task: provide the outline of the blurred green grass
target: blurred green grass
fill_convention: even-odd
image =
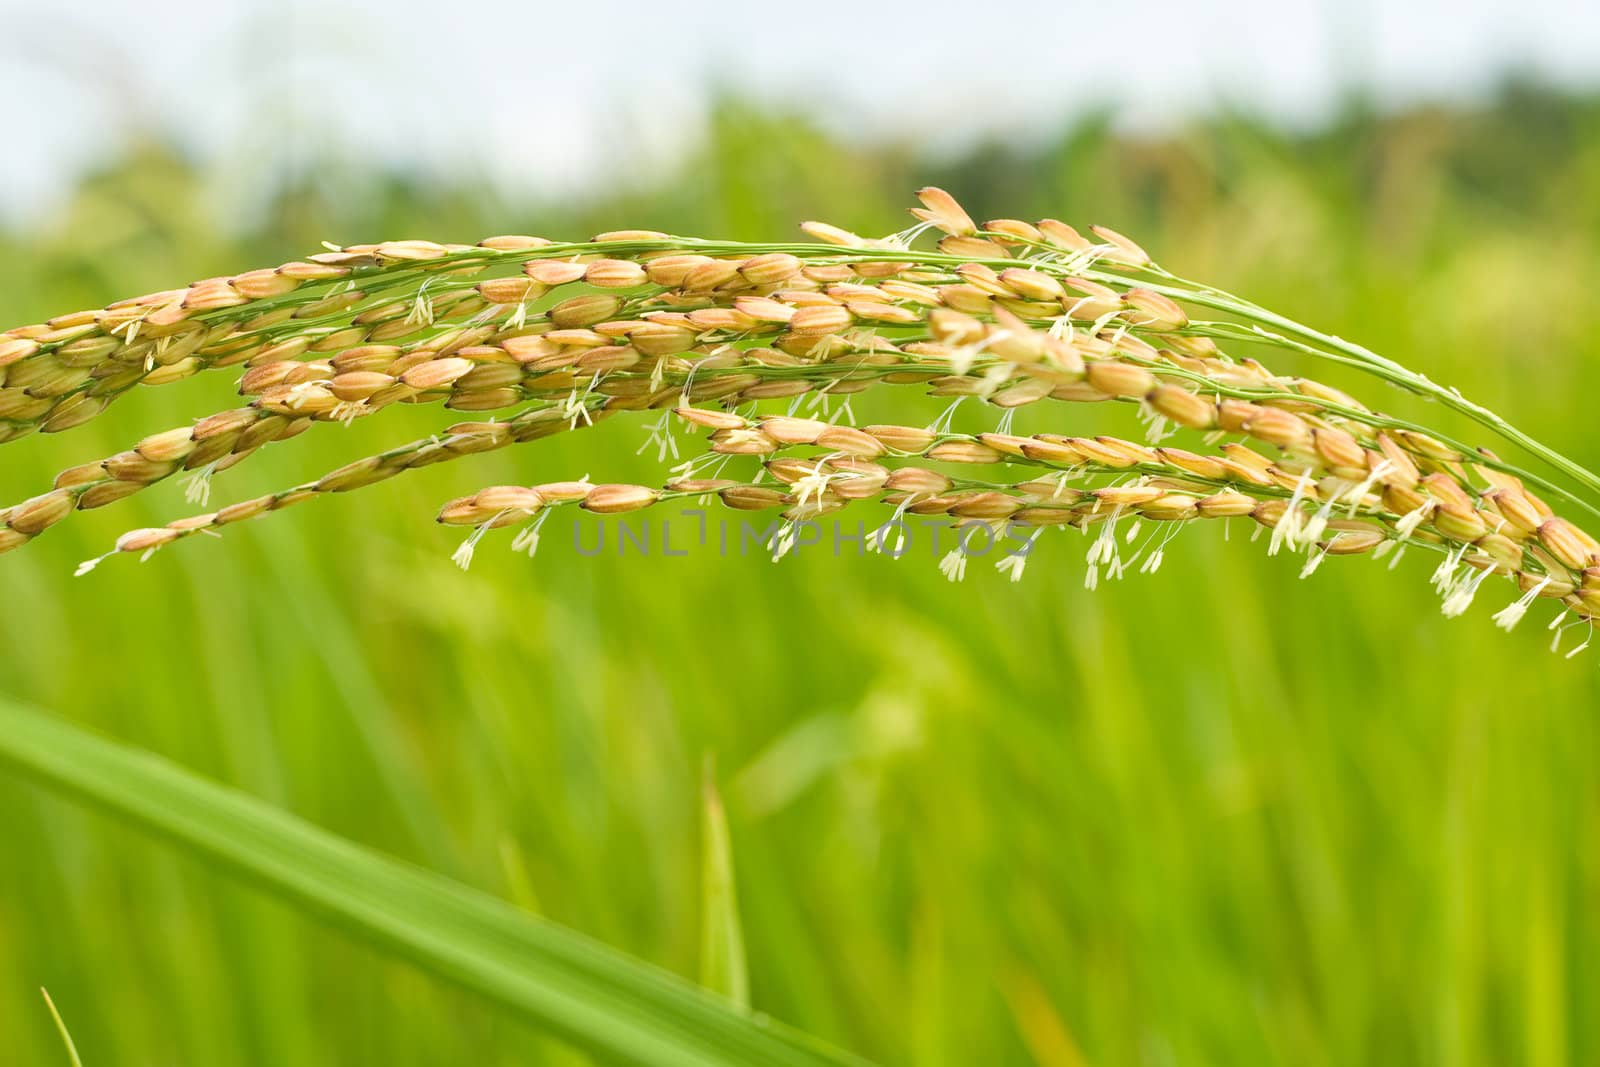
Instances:
[[[1294,563],[1204,529],[1180,537],[1160,574],[1082,590],[1082,542],[1048,538],[1018,586],[984,565],[950,586],[923,552],[899,562],[814,552],[775,566],[758,557],[580,558],[560,517],[532,563],[490,539],[466,575],[448,562],[459,536],[427,521],[444,498],[499,480],[651,477],[636,420],[410,476],[73,581],[72,567],[126,528],[188,512],[176,483],[71,522],[1,562],[4,691],[173,757],[346,835],[489,889],[688,976],[699,971],[700,767],[714,755],[727,806],[755,1007],[893,1064],[1561,1064],[1600,1057],[1597,786],[1595,661],[1552,658],[1533,619],[1509,637],[1489,624],[1490,604],[1444,621],[1416,558],[1390,573],[1363,560],[1334,560],[1304,583]],[[571,237],[628,225],[740,238],[783,236],[812,216],[877,234],[900,228],[912,188],[950,187],[975,214],[1107,223],[1139,238],[1168,266],[1361,342],[1465,391],[1592,466],[1600,462],[1591,400],[1600,384],[1593,292],[1600,254],[1600,101],[1517,88],[1482,108],[1379,115],[1355,106],[1324,130],[1294,136],[1230,115],[1158,140],[1131,140],[1087,119],[1042,146],[982,145],[955,159],[833,140],[805,119],[724,103],[692,160],[577,203],[507,204],[468,184],[444,188],[347,165],[289,181],[259,215],[223,229],[204,208],[217,178],[152,140],[83,181],[60,216],[0,238],[0,322],[15,323],[304,253],[319,241],[528,232]],[[8,860],[0,877],[0,1042],[13,1062],[57,1063],[61,1050],[35,987],[50,987],[88,1063],[580,1062],[523,1028],[146,840],[27,787],[0,781]],[[30,496],[57,470],[230,402],[226,382],[143,391],[83,430],[6,446],[5,499]],[[273,448],[214,487],[224,502],[288,483],[451,419],[424,409]],[[908,396],[885,409],[926,422],[940,405]],[[1395,396],[1390,409],[1438,417]]]

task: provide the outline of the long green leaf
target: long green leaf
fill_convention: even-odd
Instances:
[[[675,976],[438,875],[378,855],[242,793],[208,782],[164,759],[95,735],[60,719],[0,701],[0,761],[105,807],[229,867],[350,932],[387,947],[433,973],[483,995],[595,1053],[618,1062],[661,1067],[696,1065],[827,1067],[861,1062],[785,1028],[761,1021]]]

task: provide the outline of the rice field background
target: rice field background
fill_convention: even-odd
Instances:
[[[1422,561],[1333,560],[1304,582],[1298,565],[1201,528],[1175,540],[1161,573],[1083,589],[1083,539],[1047,537],[1018,585],[984,565],[952,585],[922,545],[897,563],[827,546],[772,565],[762,554],[617,555],[583,556],[561,516],[536,560],[488,543],[465,574],[449,560],[462,535],[427,522],[441,501],[492,481],[643,477],[656,466],[636,425],[615,423],[395,481],[74,579],[72,569],[127,529],[194,511],[176,481],[68,524],[0,562],[0,692],[168,756],[349,838],[479,887],[693,979],[701,972],[702,779],[708,767],[726,807],[753,1006],[872,1060],[893,1064],[1562,1064],[1600,1056],[1596,726],[1600,660],[1551,656],[1541,627],[1499,633],[1483,600],[1463,619],[1442,619]],[[1132,233],[1165,263],[1382,351],[1465,391],[1589,466],[1600,461],[1594,283],[1600,269],[1600,100],[1513,86],[1483,106],[1379,114],[1354,103],[1326,129],[1296,134],[1226,115],[1162,139],[1132,139],[1087,119],[1026,150],[996,143],[951,158],[908,144],[841,143],[804,118],[725,102],[689,163],[578,202],[505,202],[470,184],[440,186],[339,158],[286,182],[256,214],[219,222],[212,208],[229,177],[148,138],[81,183],[61,212],[0,235],[0,321],[7,325],[304,254],[320,244],[411,237],[470,242],[499,231],[572,238],[629,226],[752,240],[788,235],[806,217],[876,234],[902,229],[912,188],[944,185],[979,217],[1052,215]],[[160,843],[9,777],[0,777],[0,1057],[19,1064],[63,1062],[38,986],[48,986],[88,1064],[581,1063],[586,1059],[416,970],[348,940]],[[199,380],[134,397],[65,440],[36,436],[7,447],[6,501],[42,490],[56,470],[229,403],[227,384]],[[214,500],[242,499],[364,455],[379,438],[357,423],[335,454],[283,448],[217,480]],[[909,398],[883,409],[915,425],[944,404]],[[427,433],[439,412],[394,413]]]

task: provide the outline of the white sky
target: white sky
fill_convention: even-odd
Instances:
[[[18,219],[45,209],[65,178],[112,150],[128,128],[159,127],[204,156],[296,158],[334,140],[347,152],[490,178],[511,192],[569,189],[602,179],[620,156],[631,164],[667,158],[693,140],[712,84],[813,110],[841,129],[957,142],[980,133],[1027,134],[1091,104],[1110,103],[1128,123],[1159,126],[1223,101],[1292,121],[1312,120],[1353,84],[1372,88],[1386,101],[1479,94],[1508,70],[1532,71],[1557,84],[1600,86],[1600,3],[1595,0],[1240,0],[1209,4],[1196,0],[833,2],[620,3],[603,1],[473,0],[425,4],[412,0],[210,0],[87,0],[44,6],[37,0],[0,0],[0,216]]]

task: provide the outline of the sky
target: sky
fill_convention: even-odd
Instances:
[[[613,179],[620,159],[635,167],[670,160],[696,138],[713,87],[812,112],[842,132],[958,145],[980,134],[1025,137],[1090,107],[1108,106],[1130,127],[1159,128],[1225,103],[1295,124],[1314,121],[1354,88],[1390,103],[1480,96],[1509,71],[1530,72],[1556,85],[1600,86],[1600,3],[1571,1],[1277,0],[1005,3],[878,0],[871,4],[705,2],[672,4],[490,0],[425,4],[412,0],[212,0],[85,0],[45,7],[36,0],[0,0],[0,218],[25,219],[47,211],[66,181],[140,130],[159,129],[205,159],[310,156],[325,144],[429,173],[483,177],[505,190],[568,191]]]

